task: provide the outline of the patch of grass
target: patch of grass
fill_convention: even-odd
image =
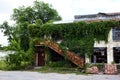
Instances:
[[[55,68],[45,66],[43,67],[41,67],[38,69],[33,70],[36,71],[44,73],[57,73],[66,74],[70,73],[81,74],[88,74],[84,72],[84,70],[77,68],[71,68],[57,67],[53,67]]]
[[[7,64],[4,62],[6,61],[0,60],[0,70],[7,70]]]

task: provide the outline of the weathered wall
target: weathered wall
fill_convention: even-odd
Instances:
[[[120,41],[113,41],[112,36],[112,28],[109,33],[108,43],[103,42],[105,41],[95,42],[94,47],[107,47],[107,63],[109,64],[114,61],[113,56],[113,47],[120,47]]]

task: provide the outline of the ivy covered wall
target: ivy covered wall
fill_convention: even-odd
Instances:
[[[69,23],[63,24],[46,24],[42,26],[41,25],[40,32],[40,36],[42,37],[44,35],[48,36],[52,36],[52,40],[54,41],[58,40],[62,40],[61,44],[60,45],[60,46],[67,47],[69,50],[74,52],[78,54],[79,55],[83,55],[85,54],[90,55],[93,51],[94,40],[95,41],[99,41],[104,40],[106,43],[108,40],[108,36],[109,32],[112,27],[119,27],[119,22],[117,21],[104,21],[102,22],[90,22],[92,23],[82,22]]]

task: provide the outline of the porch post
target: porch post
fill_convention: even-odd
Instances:
[[[108,45],[107,50],[107,63],[110,64],[114,61],[113,56],[113,47],[110,45]]]
[[[86,55],[85,56],[85,63],[91,63],[90,60],[91,58]]]
[[[114,61],[113,56],[113,40],[112,35],[113,37],[112,28],[109,33],[108,39],[107,50],[107,63],[110,64]]]

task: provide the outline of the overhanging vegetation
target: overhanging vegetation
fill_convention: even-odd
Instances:
[[[62,40],[62,43],[59,45],[66,47],[70,50],[75,52],[79,54],[77,55],[83,55],[85,54],[90,55],[92,53],[93,49],[94,41],[100,41],[102,40],[106,42],[108,41],[108,37],[109,31],[110,31],[112,27],[119,27],[119,22],[117,21],[105,21],[101,22],[90,22],[92,23],[80,22],[71,23],[61,24],[46,24],[42,26],[41,25],[40,31],[39,29],[40,35],[38,35],[42,37],[43,35],[50,36],[51,36],[53,41],[60,40]]]

